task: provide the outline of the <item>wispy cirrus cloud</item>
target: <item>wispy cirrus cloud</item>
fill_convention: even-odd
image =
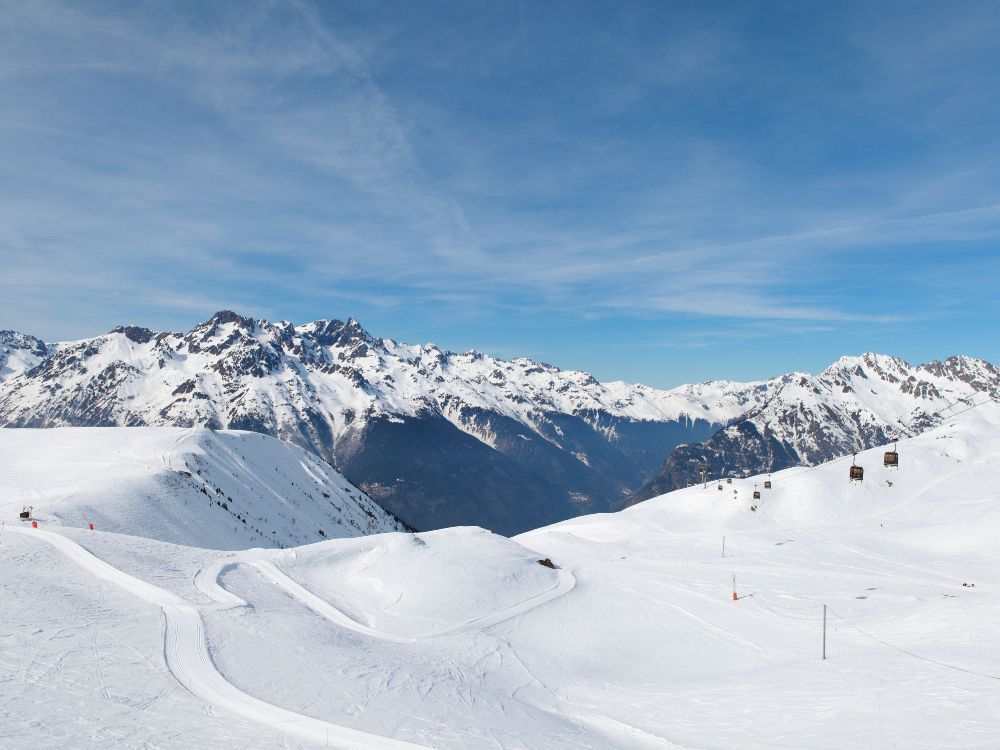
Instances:
[[[33,271],[39,283],[54,284],[44,267],[87,268],[88,285],[150,289],[199,283],[211,299],[214,278],[230,288],[255,280],[267,266],[291,287],[297,282],[281,272],[297,267],[299,274],[334,271],[345,281],[407,263],[398,238],[403,231],[433,255],[444,256],[474,249],[458,205],[422,179],[402,125],[356,52],[320,27],[309,4],[291,2],[235,4],[204,26],[175,6],[116,7],[103,11],[57,2],[6,5],[2,23],[13,43],[0,58],[0,81],[18,107],[0,122],[9,146],[4,158],[7,188],[0,214],[8,283]],[[144,285],[145,266],[160,271]],[[52,85],[29,93],[40,79]],[[20,287],[9,286],[10,300]]]
[[[978,7],[961,16],[917,7],[898,20],[862,7],[829,12],[820,22],[794,7],[765,12],[624,4],[613,9],[470,3],[444,10],[405,4],[345,8],[299,0],[201,4],[17,2],[0,2],[0,96],[0,253],[4,324],[52,336],[81,335],[127,319],[178,328],[222,305],[272,317],[362,314],[401,328],[421,320],[466,341],[473,326],[555,318],[627,328],[659,320],[680,341],[695,320],[720,327],[727,342],[757,337],[752,320],[789,336],[814,337],[847,329],[881,330],[957,314],[952,290],[961,288],[966,307],[991,308],[975,263],[1000,237],[1000,190],[994,173],[997,153],[980,113],[993,111],[989,14]],[[44,310],[46,294],[61,298],[60,310]]]

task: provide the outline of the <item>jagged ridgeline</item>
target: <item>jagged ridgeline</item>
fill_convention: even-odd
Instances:
[[[50,344],[16,332],[0,332],[0,425],[14,427],[168,425],[252,430],[288,440],[322,457],[397,516],[421,530],[473,523],[507,535],[584,513],[620,508],[677,444],[701,441],[765,397],[767,388],[718,382],[665,391],[621,383],[600,383],[587,373],[567,371],[528,359],[502,360],[478,352],[452,353],[431,345],[410,345],[371,336],[354,320],[324,320],[301,325],[250,319],[225,310],[186,333],[160,333],[129,325],[88,340]]]
[[[1000,371],[989,362],[960,356],[915,366],[899,358],[868,353],[859,357],[843,357],[817,376],[795,372],[769,382],[767,399],[703,442],[678,446],[654,475],[631,500],[632,504],[702,480],[701,467],[708,467],[708,478],[739,477],[801,465],[812,465],[917,434],[944,421],[973,404],[1000,397]]]
[[[916,434],[941,419],[934,415],[950,403],[984,392],[1000,394],[1000,376],[991,364],[963,357],[917,366],[881,354],[843,358],[817,377],[799,372],[752,384],[717,381],[661,390],[619,382],[599,383],[591,375],[521,358],[507,361],[474,351],[459,353],[372,337],[354,320],[324,320],[301,325],[252,319],[224,310],[186,333],[160,333],[129,325],[91,339],[50,344],[20,333],[0,332],[0,426],[18,427],[159,425],[243,429],[271,435],[296,444],[326,460],[393,514],[419,529],[476,524],[508,535],[584,513],[613,510],[699,479],[702,464],[714,475],[765,471],[802,463],[813,464],[902,435]]]

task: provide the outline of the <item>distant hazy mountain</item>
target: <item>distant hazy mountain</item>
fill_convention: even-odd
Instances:
[[[160,333],[129,325],[87,340],[48,344],[16,332],[0,332],[0,425],[11,427],[170,425],[252,430],[293,442],[327,460],[391,512],[420,529],[472,523],[510,534],[580,514],[621,507],[678,444],[698,442],[767,398],[771,384],[714,382],[663,390],[617,382],[601,384],[585,372],[566,371],[527,359],[505,361],[474,351],[458,354],[429,345],[412,345],[372,337],[355,321],[324,320],[298,326],[251,319],[224,310],[186,333]]]
[[[800,464],[814,465],[833,458],[917,434],[955,414],[974,398],[977,403],[988,397],[1000,398],[1000,370],[985,361],[959,356],[914,366],[897,357],[868,353],[858,357],[843,357],[817,376],[795,372],[765,383],[767,398],[704,442],[679,446],[634,497],[630,504],[685,486],[700,479],[700,466],[708,465],[710,477],[739,476],[781,469]]]

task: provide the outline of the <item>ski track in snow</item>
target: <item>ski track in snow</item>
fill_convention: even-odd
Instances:
[[[165,617],[164,652],[167,667],[177,680],[194,695],[209,704],[251,721],[262,724],[309,742],[326,743],[342,748],[362,748],[376,750],[428,750],[425,746],[368,733],[303,715],[265,702],[245,693],[227,681],[214,664],[208,650],[203,622],[197,609],[174,594],[123,572],[98,558],[72,540],[59,534],[39,529],[32,530],[11,528],[10,532],[35,537],[49,544],[95,577],[106,580],[143,600],[160,607]],[[243,601],[226,592],[223,602]]]
[[[291,711],[250,696],[226,680],[216,667],[208,650],[204,624],[197,608],[176,595],[115,568],[64,535],[45,530],[12,528],[11,532],[41,539],[94,576],[108,581],[143,600],[160,607],[165,617],[164,654],[168,670],[190,692],[207,703],[254,722],[263,724],[304,740],[345,748],[369,748],[373,750],[414,750],[425,746],[369,733],[328,722]],[[558,581],[553,587],[492,613],[473,618],[436,633],[418,637],[403,636],[363,625],[301,585],[260,554],[246,553],[236,557],[214,561],[200,569],[194,578],[194,587],[212,601],[210,608],[225,609],[251,606],[248,602],[224,588],[218,578],[226,571],[240,565],[250,565],[267,580],[315,613],[337,626],[365,636],[398,643],[413,643],[423,638],[436,638],[489,627],[527,612],[564,595],[575,587],[576,579],[569,570],[557,569]],[[585,715],[574,712],[570,716],[581,724],[606,734],[628,737],[634,742],[641,737],[640,746],[675,748],[679,746],[606,717]]]
[[[315,613],[343,628],[372,638],[401,643],[412,643],[424,638],[443,637],[495,625],[536,608],[571,591],[576,586],[576,580],[572,573],[563,569],[557,569],[558,581],[553,587],[492,613],[470,619],[446,629],[417,637],[404,636],[366,626],[350,617],[291,578],[273,563],[250,553],[235,559],[226,559],[213,562],[201,569],[195,577],[195,587],[218,604],[226,607],[249,606],[246,601],[234,595],[219,584],[219,576],[228,569],[240,565],[251,565],[268,580]]]

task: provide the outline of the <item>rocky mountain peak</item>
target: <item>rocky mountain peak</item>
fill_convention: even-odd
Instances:
[[[342,348],[349,348],[360,343],[373,344],[375,340],[360,324],[353,316],[344,321],[336,319],[330,320],[320,320],[300,327],[299,331],[305,335],[311,337],[319,346]]]
[[[996,387],[1000,379],[1000,370],[988,361],[961,355],[955,355],[948,357],[942,364],[936,361],[932,364],[944,374],[968,384],[978,391],[988,392],[992,397],[1000,397],[1000,388]]]
[[[114,334],[124,334],[126,338],[135,343],[144,344],[152,340],[154,336],[154,332],[147,328],[129,325],[131,326],[119,326],[111,330],[109,333]]]
[[[233,323],[242,328],[252,330],[255,326],[255,321],[250,318],[242,316],[231,310],[225,309],[217,312],[201,326],[215,326]]]
[[[270,328],[271,337],[274,341],[278,341],[278,331],[264,321],[257,321],[251,318],[241,316],[231,310],[223,310],[216,313],[208,320],[192,328],[183,338],[183,342],[187,344],[190,353],[208,352],[215,355],[240,346],[248,345],[258,348],[262,345],[254,336],[260,327]]]
[[[34,353],[40,356],[45,354],[46,344],[39,339],[30,335],[11,330],[0,330],[0,350],[11,350],[15,349],[22,350]]]
[[[47,356],[48,348],[44,342],[32,336],[11,330],[1,330],[0,335],[0,382],[20,374],[34,367]]]

